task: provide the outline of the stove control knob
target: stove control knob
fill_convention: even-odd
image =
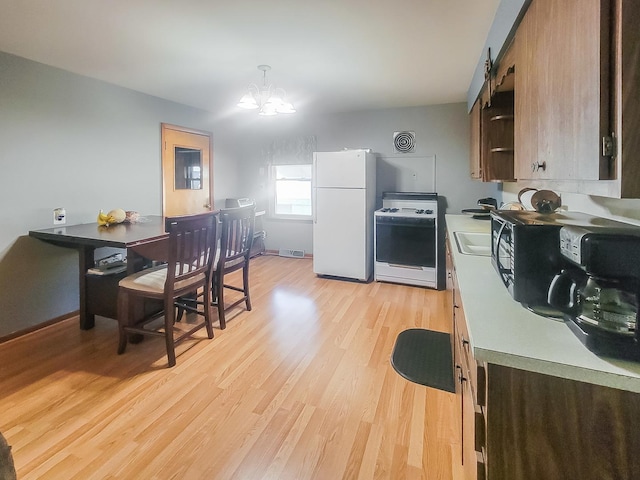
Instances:
[[[422,209],[417,209],[415,213],[418,214],[422,214],[426,212]]]
[[[426,210],[425,213],[429,214],[433,214],[433,210]]]

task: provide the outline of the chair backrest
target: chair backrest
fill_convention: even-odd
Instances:
[[[221,271],[226,267],[227,269],[240,266],[245,262],[249,260],[250,252],[253,243],[256,205],[252,204],[242,207],[223,209],[220,210],[221,229],[220,248],[220,252],[217,269]]]
[[[187,280],[195,276],[208,273],[214,260],[215,252],[214,250],[217,232],[217,219],[218,211],[201,214],[169,217],[165,221],[165,229],[169,234],[168,270],[165,286],[165,292],[180,281]]]

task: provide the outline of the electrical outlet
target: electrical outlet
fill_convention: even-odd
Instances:
[[[66,211],[65,209],[60,207],[53,210],[53,224],[56,225],[61,225],[66,224]]]

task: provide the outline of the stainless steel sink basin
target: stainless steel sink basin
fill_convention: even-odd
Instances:
[[[465,232],[459,231],[454,233],[455,238],[458,250],[460,253],[468,255],[485,256],[491,256],[491,238],[490,233],[472,232]]]

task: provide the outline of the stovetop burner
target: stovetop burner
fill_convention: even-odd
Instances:
[[[376,211],[377,215],[417,216],[436,216],[438,205],[437,200],[438,196],[434,193],[404,192],[384,192],[382,196],[382,208]]]
[[[394,207],[385,207],[378,210],[381,212],[388,213],[386,212],[395,213],[401,211],[405,211],[410,213],[423,214],[432,214],[434,210],[430,209],[424,209],[406,208],[402,208],[402,209]]]
[[[375,212],[375,216],[383,216],[406,217],[434,217],[436,216],[434,208],[425,208],[387,207],[383,207]]]

